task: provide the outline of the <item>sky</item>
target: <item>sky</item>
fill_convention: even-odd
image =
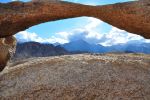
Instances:
[[[50,22],[45,23],[34,26],[27,29],[16,34],[15,36],[19,42],[36,41],[36,42],[47,43],[55,43],[57,42],[61,44],[67,43],[73,41],[80,39],[82,39],[92,44],[100,44],[104,46],[108,46],[115,45],[122,43],[126,43],[131,41],[135,41],[150,42],[150,40],[147,40],[142,37],[141,36],[126,32],[127,31],[121,30],[106,23],[98,19],[89,17],[78,17],[80,18],[75,18],[62,20]],[[85,4],[92,5],[100,5],[111,4],[115,3],[131,1],[132,0],[64,0],[62,1],[67,1]],[[11,2],[11,0],[5,0],[0,0],[0,2]],[[28,0],[21,0],[25,2],[30,1]],[[12,1],[16,1],[14,0],[12,0]]]

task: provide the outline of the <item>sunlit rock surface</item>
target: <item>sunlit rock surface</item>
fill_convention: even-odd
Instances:
[[[35,2],[22,3],[24,2],[16,2],[5,4],[0,4],[0,37],[3,37],[10,36],[17,33],[17,32],[22,31],[34,25],[35,25],[46,22],[51,21],[69,18],[85,16],[93,17],[98,18],[114,26],[132,33],[141,35],[145,37],[146,38],[150,38],[150,33],[149,35],[150,29],[150,4],[149,0],[132,1],[132,2],[114,4],[110,5],[102,6],[91,6],[79,4],[60,1],[58,2],[36,2],[37,0],[33,1]],[[56,0],[51,0],[54,1]]]
[[[120,100],[118,99],[127,100],[149,100],[150,98],[150,59],[150,55],[136,54],[105,54],[97,55],[83,54],[81,55],[59,56],[54,57],[38,58],[33,58],[19,61],[11,63],[7,67],[0,75],[0,100],[58,100]]]

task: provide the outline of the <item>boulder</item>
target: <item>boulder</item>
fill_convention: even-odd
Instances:
[[[105,54],[97,55],[83,54],[81,55],[74,55],[62,56],[39,58],[32,58],[17,62],[10,63],[4,71],[0,73],[0,100],[120,100],[118,99],[127,100],[150,100],[150,59],[150,55],[136,54]]]
[[[5,67],[7,64],[7,63],[13,55],[15,53],[16,47],[16,41],[15,37],[11,36],[10,37],[4,38],[0,38],[0,71],[2,71]]]

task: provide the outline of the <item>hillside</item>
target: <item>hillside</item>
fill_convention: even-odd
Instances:
[[[6,68],[0,75],[0,100],[7,100],[9,99],[14,100],[18,99],[23,100],[25,99],[30,100],[43,100],[47,99],[52,100],[121,100],[119,99],[126,100],[149,100],[150,98],[150,59],[150,55],[138,54],[114,54],[108,53],[110,54],[86,54],[74,55],[60,56],[50,57],[32,58],[20,61],[17,61],[9,64]]]
[[[105,47],[101,45],[94,44],[90,44],[85,41],[86,40],[79,39],[79,40],[68,42],[70,43],[66,43],[60,46],[62,47],[68,51],[71,52],[79,52],[77,51],[85,52],[96,53],[100,53],[107,52]]]
[[[106,47],[99,44],[90,44],[83,40],[77,40],[79,41],[75,41],[64,44],[57,44],[59,43],[51,44],[45,44],[36,42],[32,42],[18,43],[16,48],[16,52],[12,60],[24,59],[28,58],[37,57],[45,57],[54,56],[70,54],[74,54],[91,53],[101,53],[116,52],[133,53],[141,53],[150,54],[150,43],[136,42],[138,43],[128,43],[115,45]]]
[[[27,42],[23,43],[18,43],[16,48],[16,52],[14,56],[14,59],[22,59],[34,57],[41,57],[54,56],[68,54],[69,52],[63,48],[59,46],[55,46],[51,44],[43,44],[36,42]]]

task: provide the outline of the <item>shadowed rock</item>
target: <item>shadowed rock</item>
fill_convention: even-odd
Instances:
[[[149,0],[133,1],[134,2],[121,3],[103,6],[91,6],[79,4],[60,1],[56,2],[35,2],[38,0],[35,0],[32,2],[25,3],[21,2],[15,2],[4,4],[0,4],[0,37],[4,37],[13,35],[20,31],[22,31],[34,25],[50,21],[52,21],[69,18],[85,16],[94,17],[102,20],[114,26],[132,33],[138,34],[143,36],[146,38],[150,38],[150,33],[149,35],[150,29],[150,5]],[[51,0],[54,1],[58,1],[56,0]]]
[[[5,38],[1,38],[0,41],[0,71],[2,71],[5,67],[7,64],[8,60],[12,57],[15,52],[16,48],[16,39],[12,36]]]

